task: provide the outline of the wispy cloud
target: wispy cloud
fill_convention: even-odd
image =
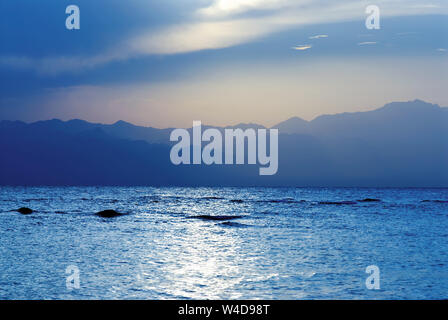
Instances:
[[[441,52],[445,52],[448,50],[444,48],[438,48],[437,51]]]
[[[256,26],[257,19],[237,19],[229,21],[205,22],[178,25],[156,32],[151,32],[135,37],[129,41],[128,46],[132,51],[141,54],[172,54],[185,53],[209,49],[217,49],[229,47],[250,41],[258,38],[261,33],[265,35],[277,31],[277,26],[273,23],[266,23]]]
[[[292,47],[292,49],[301,51],[306,50],[312,48],[312,45],[301,45],[303,46],[298,46]]]
[[[0,66],[7,66],[12,68],[25,70],[30,69],[42,75],[56,75],[69,72],[71,73],[75,73],[109,63],[109,62],[114,61],[127,60],[130,56],[119,51],[115,52],[111,51],[95,56],[88,56],[84,57],[80,56],[65,57],[65,56],[42,58],[38,59],[24,56],[0,56]]]
[[[316,35],[314,36],[310,36],[309,39],[315,39],[326,38],[329,36],[327,35]]]
[[[191,15],[186,22],[168,26],[157,30],[151,30],[135,35],[111,48],[105,50],[95,55],[83,57],[52,57],[40,58],[9,56],[0,57],[0,65],[16,68],[31,69],[43,74],[55,74],[67,72],[75,72],[117,61],[135,58],[148,55],[161,55],[178,54],[205,50],[226,48],[253,41],[274,33],[307,25],[323,23],[332,23],[364,18],[365,3],[357,0],[332,1],[322,0],[216,0],[210,4],[198,10],[192,9]],[[434,13],[443,14],[448,14],[448,5],[442,0],[435,0],[431,6],[426,5],[424,0],[383,0],[378,3],[381,7],[383,16],[413,15]],[[316,35],[313,39],[322,38],[327,35]],[[359,45],[371,44],[366,42]]]
[[[398,36],[403,36],[412,35],[416,35],[420,33],[417,32],[400,32],[395,34]]]
[[[436,4],[415,4],[410,6],[413,8],[440,8],[440,5]]]
[[[359,46],[370,45],[374,45],[378,43],[374,41],[368,41],[366,42],[362,42],[358,43]]]
[[[198,12],[201,15],[209,17],[219,17],[243,13],[248,11],[255,10],[268,10],[277,9],[294,5],[294,1],[288,0],[215,0],[209,6],[199,9]],[[302,1],[302,3],[307,3],[312,2],[309,0]]]

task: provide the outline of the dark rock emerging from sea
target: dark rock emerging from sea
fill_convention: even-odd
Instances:
[[[123,214],[118,212],[114,210],[105,210],[103,211],[98,212],[95,214],[101,217],[108,218],[110,218],[120,216],[124,215]]]
[[[362,200],[358,200],[358,202],[378,202],[382,201],[380,199],[372,198],[366,198]]]
[[[16,210],[16,211],[24,215],[27,215],[33,213],[33,210],[29,208],[25,207],[23,207]]]

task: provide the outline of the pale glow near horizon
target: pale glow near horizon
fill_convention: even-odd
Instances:
[[[224,65],[221,69],[207,70],[206,74],[200,72],[192,78],[174,82],[116,86],[83,86],[60,89],[48,90],[39,97],[40,103],[40,119],[24,119],[30,121],[57,118],[65,120],[78,118],[94,122],[111,123],[122,120],[141,125],[161,128],[172,127],[190,127],[193,120],[200,120],[205,124],[224,126],[242,123],[255,123],[271,126],[294,116],[309,120],[323,114],[372,110],[392,101],[405,101],[420,99],[443,106],[448,106],[446,91],[448,84],[448,57],[440,57],[436,59],[405,59],[393,58],[375,59],[375,66],[367,59],[352,59],[317,61],[308,64],[292,63],[277,64],[272,66],[247,65],[227,70]]]

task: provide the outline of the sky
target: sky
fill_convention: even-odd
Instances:
[[[0,120],[20,120],[28,122],[57,118],[64,120],[77,118],[94,122],[111,123],[122,120],[136,124],[161,128],[191,126],[193,119],[212,125],[232,125],[244,122],[270,126],[294,116],[309,120],[323,114],[372,110],[390,102],[420,99],[448,107],[448,0],[383,0],[376,1],[352,0],[141,0],[75,0],[65,1],[43,0],[1,0],[0,7]],[[80,30],[68,30],[64,22],[68,16],[65,12],[67,5],[77,5],[80,10]],[[367,29],[365,23],[367,17],[366,8],[373,3],[380,9],[380,29]]]

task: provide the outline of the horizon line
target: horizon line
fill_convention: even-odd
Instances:
[[[344,112],[321,114],[310,120],[304,119],[298,116],[292,116],[279,122],[275,125],[270,127],[254,122],[239,122],[235,124],[221,125],[206,124],[202,123],[202,127],[224,128],[222,129],[241,126],[260,126],[266,129],[272,129],[285,122],[294,119],[298,119],[307,123],[310,123],[321,117],[348,114],[367,113],[376,111],[395,103],[422,103],[438,107],[442,109],[447,107],[440,106],[439,104],[429,102],[417,98],[413,100],[403,101],[394,101],[384,104],[384,105],[370,110],[362,111]],[[64,123],[75,121],[81,121],[97,125],[108,125],[112,126],[121,123],[128,124],[136,127],[149,128],[161,130],[165,130],[178,128],[180,127],[163,127],[163,128],[150,125],[139,125],[122,119],[109,123],[99,122],[92,120],[88,120],[77,118],[75,118],[64,120],[60,118],[50,118],[31,121],[26,121],[17,119],[13,120],[7,119],[1,119],[0,122],[19,122],[27,124],[33,124],[41,122],[56,121],[60,121]],[[187,129],[193,128],[192,127],[181,127]]]

